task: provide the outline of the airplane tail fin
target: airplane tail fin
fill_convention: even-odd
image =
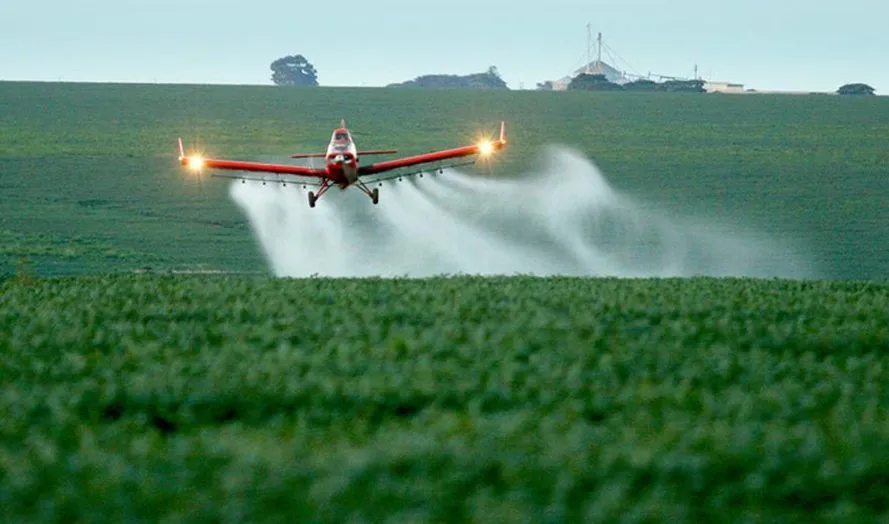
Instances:
[[[181,160],[186,156],[185,153],[183,143],[181,137],[179,137],[178,140],[178,145],[179,157],[177,157]]]
[[[506,132],[505,121],[501,121],[500,133],[500,137],[499,141],[505,144],[507,140],[506,136]]]
[[[341,117],[340,127],[342,128],[346,128],[346,125],[345,118],[343,118]]]

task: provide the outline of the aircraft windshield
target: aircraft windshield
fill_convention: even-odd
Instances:
[[[336,132],[335,135],[334,139],[337,141],[347,141],[349,138],[347,133],[343,132]]]

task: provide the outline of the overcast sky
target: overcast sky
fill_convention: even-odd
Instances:
[[[444,1],[356,0],[237,0],[28,0],[0,2],[0,80],[20,80],[270,84],[269,63],[280,56],[303,53],[317,68],[321,85],[380,85],[407,80],[423,74],[480,72],[495,64],[511,88],[532,88],[540,81],[562,77],[585,62],[587,21],[619,58],[604,55],[613,66],[636,73],[691,76],[696,63],[703,78],[742,83],[748,88],[832,91],[845,82],[864,82],[889,95],[889,0],[689,0],[551,1],[453,0]]]

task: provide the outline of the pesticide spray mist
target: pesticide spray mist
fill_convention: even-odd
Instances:
[[[503,275],[516,274],[613,276],[624,277],[709,275],[713,276],[800,277],[811,276],[806,264],[790,248],[758,235],[749,237],[685,217],[672,217],[653,211],[612,189],[597,168],[587,159],[568,148],[548,148],[542,168],[513,180],[495,179],[454,171],[387,182],[380,189],[380,204],[374,207],[367,196],[355,188],[328,191],[312,210],[302,186],[233,182],[230,195],[246,214],[274,273],[279,277],[330,276],[397,276],[420,277],[447,274]]]

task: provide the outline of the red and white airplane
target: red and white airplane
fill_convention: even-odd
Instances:
[[[206,158],[200,154],[186,155],[181,138],[179,138],[179,165],[198,172],[205,168],[245,172],[255,172],[276,174],[274,179],[252,177],[242,174],[213,174],[212,176],[267,182],[289,183],[318,186],[317,195],[313,190],[308,193],[309,206],[314,208],[318,199],[334,184],[342,189],[355,185],[371,198],[375,205],[379,200],[379,188],[369,189],[367,184],[404,176],[409,176],[429,171],[442,173],[444,168],[475,163],[480,158],[486,158],[506,145],[505,122],[501,122],[499,140],[482,140],[475,144],[396,159],[361,165],[358,160],[365,155],[395,154],[397,150],[373,150],[359,151],[342,118],[340,126],[333,131],[326,153],[293,154],[290,158],[325,158],[324,168],[318,168],[285,164],[276,164]],[[474,160],[448,164],[444,162],[474,156]],[[425,164],[426,169],[414,169]]]

